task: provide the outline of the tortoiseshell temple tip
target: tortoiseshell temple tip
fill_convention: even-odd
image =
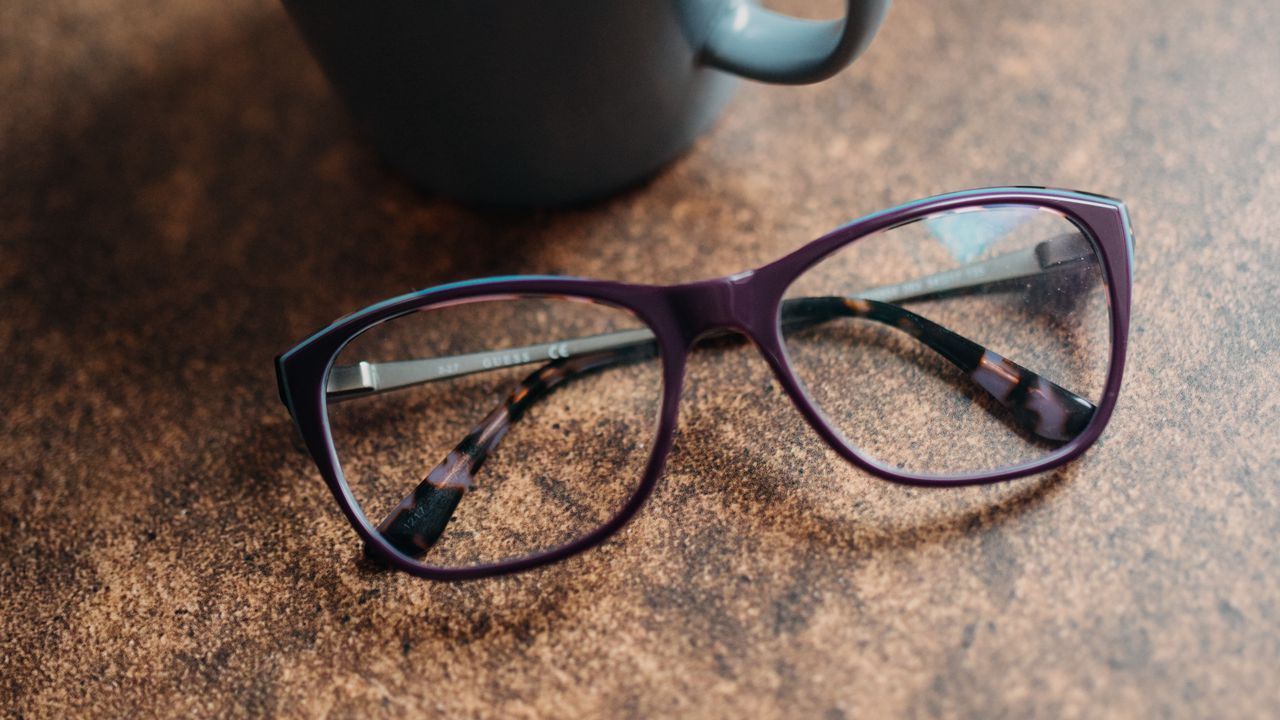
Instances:
[[[822,322],[837,317],[853,317],[876,321],[907,333],[947,359],[1008,410],[1017,424],[1044,439],[1054,442],[1067,442],[1079,435],[1091,420],[1096,408],[1092,403],[1076,394],[962,336],[897,305],[861,298],[820,297],[789,300],[783,306],[783,320],[795,327]]]
[[[480,470],[490,452],[505,436],[512,424],[519,421],[531,404],[546,396],[563,382],[608,366],[654,356],[656,346],[651,341],[570,358],[561,358],[548,363],[526,377],[505,400],[486,417],[388,516],[378,527],[378,532],[395,548],[416,559],[424,556],[440,538],[464,494],[473,487],[474,474]],[[379,561],[366,544],[365,556],[374,561]]]
[[[1017,422],[1044,439],[1060,442],[1070,441],[1082,432],[1092,418],[1096,408],[1091,402],[1004,358],[986,349],[970,374],[973,380],[1009,410]]]
[[[436,543],[444,531],[465,491],[462,487],[454,486],[440,487],[424,482],[389,515],[378,527],[379,533],[395,548],[411,557],[420,558]],[[374,560],[381,559],[374,556],[367,544],[364,552],[367,558]]]

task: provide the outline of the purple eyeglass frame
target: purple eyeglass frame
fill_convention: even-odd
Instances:
[[[1133,236],[1126,207],[1120,200],[1082,192],[1036,187],[1003,187],[956,192],[915,201],[853,221],[758,269],[689,284],[656,286],[552,276],[507,276],[448,284],[393,298],[339,319],[275,359],[280,394],[316,464],[343,512],[370,551],[389,565],[421,577],[443,580],[479,578],[527,570],[567,558],[603,542],[631,519],[648,498],[662,472],[674,440],[681,387],[689,351],[699,338],[717,329],[741,332],[757,346],[777,379],[810,426],[841,456],[866,472],[889,481],[918,486],[956,486],[997,482],[1039,473],[1072,461],[1097,440],[1110,418],[1120,391],[1127,345],[1132,287]],[[453,568],[433,567],[404,554],[387,541],[362,513],[345,480],[333,444],[327,415],[326,380],[335,359],[346,343],[376,324],[428,305],[498,295],[562,295],[603,302],[631,311],[655,333],[663,374],[663,394],[656,436],[642,478],[626,504],[611,520],[581,538],[536,554],[490,564]],[[828,424],[788,366],[780,321],[780,306],[785,292],[804,271],[840,248],[863,237],[938,213],[991,205],[1024,205],[1058,212],[1075,224],[1095,247],[1103,269],[1110,304],[1111,356],[1103,394],[1090,421],[1077,436],[1035,462],[989,472],[951,475],[922,475],[895,469],[863,455]]]

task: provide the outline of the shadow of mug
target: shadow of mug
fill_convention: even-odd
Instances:
[[[684,151],[720,115],[740,76],[767,82],[793,84],[817,82],[840,71],[869,45],[886,13],[891,0],[847,0],[847,16],[833,21],[802,20],[763,9],[746,0],[385,0],[373,4],[342,0],[282,0],[285,7],[358,124],[385,160],[421,189],[478,205],[522,207],[567,205],[603,197],[645,180]]]

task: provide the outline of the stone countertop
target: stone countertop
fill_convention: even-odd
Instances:
[[[867,56],[833,81],[798,89],[745,84],[722,121],[686,156],[646,186],[597,206],[561,212],[485,214],[417,194],[383,169],[362,144],[278,5],[268,2],[18,2],[0,9],[0,387],[0,715],[23,717],[155,715],[366,715],[907,717],[1259,717],[1280,715],[1280,345],[1280,7],[1271,2],[899,2]],[[361,567],[359,544],[303,451],[276,396],[271,357],[313,329],[372,301],[439,282],[498,273],[562,273],[654,282],[688,280],[750,268],[865,212],[952,189],[1040,183],[1125,197],[1137,231],[1135,314],[1125,389],[1107,434],[1082,460],[1050,475],[983,488],[931,491],[895,486],[839,466],[777,391],[763,362],[749,350],[697,354],[686,382],[678,442],[652,501],[615,541],[563,564],[504,579],[443,585]]]

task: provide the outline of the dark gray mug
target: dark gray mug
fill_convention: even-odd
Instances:
[[[820,81],[845,67],[872,41],[891,0],[848,0],[845,19],[825,22],[794,19],[739,0],[285,0],[284,5],[359,125],[386,160],[424,190],[479,204],[517,206],[560,205],[604,196],[645,179],[677,156],[716,119],[732,92],[736,75],[769,82],[798,84]]]

